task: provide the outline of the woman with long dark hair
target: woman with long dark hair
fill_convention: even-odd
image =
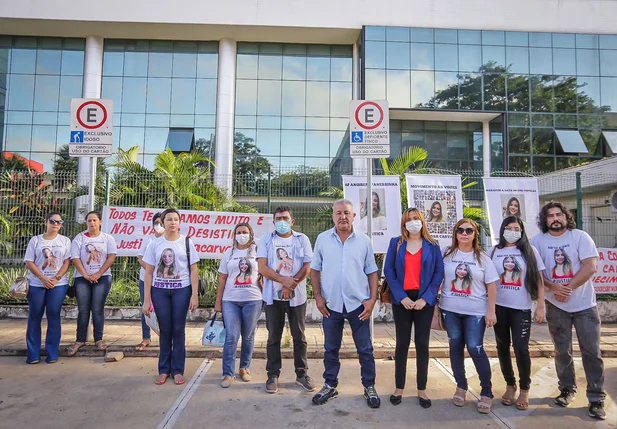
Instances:
[[[494,328],[499,359],[502,373],[506,382],[506,391],[502,397],[502,403],[509,406],[514,404],[514,399],[517,389],[510,352],[511,342],[514,349],[519,376],[520,392],[515,406],[521,410],[526,410],[529,405],[528,398],[531,379],[531,361],[529,353],[529,343],[531,327],[531,319],[532,299],[537,299],[538,304],[534,319],[538,323],[543,322],[545,311],[542,272],[545,267],[540,255],[536,248],[530,244],[525,232],[525,226],[521,219],[515,216],[508,216],[502,222],[499,233],[499,242],[492,252],[492,259],[500,278],[497,283],[496,311],[497,323]]]
[[[257,247],[255,243],[253,229],[248,223],[238,223],[234,229],[232,247],[226,251],[221,260],[219,268],[219,279],[215,307],[215,311],[222,312],[226,330],[225,344],[223,348],[222,365],[223,369],[221,386],[227,388],[231,386],[235,377],[236,352],[239,339],[242,337],[239,371],[240,378],[246,382],[251,381],[251,375],[249,369],[252,358],[254,343],[254,335],[259,317],[262,309],[262,295],[258,280]]]
[[[452,245],[445,250],[443,261],[444,265],[445,279],[441,294],[440,306],[443,320],[449,340],[451,366],[458,386],[452,400],[456,406],[464,406],[468,385],[465,373],[464,354],[465,345],[478,373],[482,390],[480,400],[477,405],[477,411],[485,414],[490,412],[492,399],[491,367],[483,345],[485,329],[496,324],[495,307],[497,273],[491,259],[479,246],[478,228],[476,223],[469,219],[461,219],[456,224],[453,232]],[[470,281],[466,283],[467,275]]]
[[[438,242],[429,234],[423,214],[415,208],[409,208],[403,213],[401,221],[401,235],[391,239],[385,262],[384,272],[391,290],[392,310],[395,324],[396,338],[395,365],[395,391],[389,400],[394,406],[401,403],[406,379],[407,359],[411,336],[412,326],[414,330],[414,343],[417,356],[416,361],[418,401],[423,408],[431,407],[431,402],[426,391],[429,362],[429,344],[431,325],[439,288],[443,280],[443,265]]]
[[[506,207],[503,208],[503,217],[506,218],[512,216],[518,217],[521,218],[522,216],[520,208],[520,203],[517,197],[511,197],[508,201]]]
[[[441,203],[438,201],[434,201],[436,202],[433,202],[427,214],[427,222],[444,222],[443,215],[443,211]]]

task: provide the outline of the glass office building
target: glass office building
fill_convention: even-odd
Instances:
[[[486,152],[490,154],[490,168],[545,172],[613,155],[608,136],[617,128],[617,35],[603,35],[364,26],[358,33],[357,49],[351,44],[235,42],[232,86],[234,96],[231,117],[235,140],[253,143],[275,171],[307,166],[350,173],[354,165],[348,154],[348,104],[357,86],[357,96],[366,99],[386,99],[390,102],[392,158],[411,145],[426,148],[434,167],[453,169],[482,169]],[[220,47],[218,41],[103,39],[100,97],[114,99],[114,150],[140,147],[140,162],[151,168],[156,154],[169,147],[177,154],[198,146],[209,150],[222,143],[216,137],[219,112]],[[45,171],[52,171],[58,153],[68,143],[70,98],[81,98],[86,47],[85,38],[27,37],[0,35],[0,129],[2,151],[42,164]],[[489,121],[490,152],[483,151],[483,122]]]

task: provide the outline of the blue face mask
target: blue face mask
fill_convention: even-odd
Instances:
[[[284,235],[288,233],[291,229],[291,223],[287,221],[277,221],[279,222],[275,222],[275,228],[276,232],[282,235]]]

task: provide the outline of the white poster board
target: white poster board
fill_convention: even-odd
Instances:
[[[408,206],[417,208],[425,217],[430,235],[437,240],[442,248],[452,244],[452,231],[457,221],[463,217],[463,205],[461,176],[455,175],[420,175],[406,174],[406,181],[408,200]]]
[[[262,235],[274,231],[273,214],[222,212],[215,212],[192,210],[179,210],[180,216],[180,233],[191,238],[201,259],[220,259],[225,251],[232,246],[233,230],[235,225],[241,222],[249,223],[253,229],[256,244]],[[147,237],[154,234],[152,219],[155,213],[164,211],[161,209],[126,207],[104,206],[102,213],[102,231],[112,235],[115,239],[118,247],[118,256],[137,256]]]
[[[353,226],[356,232],[367,233],[367,211],[369,207],[373,207],[373,247],[375,253],[387,253],[390,238],[400,235],[401,210],[400,180],[398,176],[372,176],[373,196],[369,199],[367,193],[367,178],[363,176],[342,176],[343,183],[344,197],[353,203],[356,215]]]
[[[529,239],[538,234],[540,231],[537,225],[536,219],[539,212],[539,203],[538,182],[536,178],[483,178],[485,193],[485,199],[489,220],[492,244],[495,245],[498,243],[500,228],[504,218],[510,215],[518,216],[523,222],[525,226],[526,233]]]

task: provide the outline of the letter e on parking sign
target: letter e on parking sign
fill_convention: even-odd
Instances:
[[[350,153],[352,158],[377,158],[388,157],[390,153],[389,118],[389,103],[385,100],[374,101],[364,100],[351,100],[350,105]]]

